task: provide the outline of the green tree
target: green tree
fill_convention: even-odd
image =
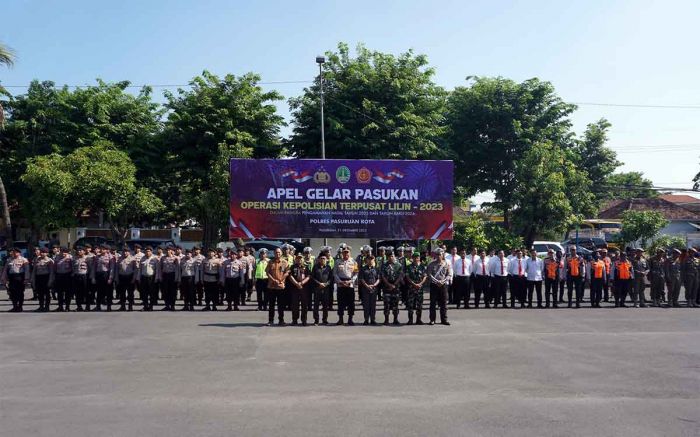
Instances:
[[[334,158],[366,158],[435,159],[443,156],[440,141],[445,131],[443,120],[446,92],[433,83],[434,70],[428,66],[427,57],[409,51],[398,56],[370,50],[361,45],[357,46],[355,58],[351,56],[347,44],[339,43],[337,52],[327,51],[323,75],[325,103],[325,133],[327,156]],[[294,128],[290,142],[292,151],[299,157],[321,157],[321,141],[319,117],[320,92],[318,83],[305,89],[302,96],[290,100]]]
[[[582,139],[576,141],[574,148],[577,163],[579,168],[586,171],[593,187],[601,188],[595,191],[597,201],[599,201],[609,197],[609,193],[604,188],[608,179],[621,164],[621,162],[617,160],[615,151],[605,146],[608,130],[611,125],[606,119],[602,119],[594,123],[588,124]]]
[[[570,160],[565,152],[555,145],[546,143],[537,143],[526,151],[522,159],[516,162],[515,177],[518,183],[514,191],[513,202],[515,206],[514,213],[514,227],[523,238],[526,247],[530,247],[537,235],[548,234],[563,234],[570,225],[595,212],[593,195],[590,191],[590,181],[585,173],[578,170],[576,164]]]
[[[283,151],[279,136],[280,127],[284,124],[282,117],[277,114],[274,102],[283,99],[277,92],[264,92],[257,84],[261,78],[253,73],[237,77],[229,75],[222,78],[205,71],[202,75],[193,79],[189,90],[179,90],[176,94],[166,93],[168,115],[162,142],[163,158],[166,162],[167,173],[172,181],[162,196],[181,219],[194,218],[204,227],[204,245],[212,245],[225,236],[228,223],[229,173],[229,159],[244,157],[278,157]]]
[[[489,240],[486,234],[484,218],[477,214],[471,214],[459,223],[455,223],[454,228],[454,234],[452,242],[460,247],[469,249],[472,248],[477,248],[486,249],[489,245]]]
[[[653,188],[653,181],[643,177],[643,172],[632,172],[627,172],[615,173],[608,176],[604,184],[598,187],[594,186],[593,189],[602,199],[607,200],[657,197],[658,193]]]
[[[646,247],[648,241],[655,237],[661,229],[668,225],[668,220],[665,219],[662,213],[655,211],[640,211],[628,210],[623,213],[622,218],[622,231],[620,235],[620,240],[626,243],[630,243],[640,241],[642,247]]]
[[[522,237],[513,233],[500,224],[495,222],[488,222],[484,225],[486,236],[489,242],[489,248],[496,250],[510,250],[508,249],[523,247],[523,241]]]
[[[661,235],[651,241],[648,247],[646,247],[647,253],[651,254],[655,254],[657,249],[662,249],[666,250],[673,249],[685,249],[687,246],[687,242],[685,237],[681,235]]]
[[[31,194],[27,201],[34,220],[43,229],[50,230],[78,225],[80,216],[85,212],[102,213],[117,237],[123,238],[127,227],[143,215],[155,215],[163,209],[163,203],[147,189],[138,185],[136,174],[136,167],[124,151],[117,150],[108,142],[102,142],[92,146],[86,146],[78,148],[66,155],[55,153],[29,158],[25,174],[20,178],[28,186]]]
[[[9,248],[13,243],[11,220],[7,193],[5,187],[1,174],[3,174],[0,167],[0,206],[2,209],[2,216],[7,243]],[[0,43],[0,66],[4,65],[5,66],[10,67],[14,65],[15,55],[14,51],[4,44]],[[0,132],[4,129],[5,111],[1,101],[0,104]],[[9,96],[9,94],[5,88],[0,85],[0,96]]]
[[[556,93],[552,84],[535,78],[519,83],[503,78],[475,77],[468,86],[457,87],[449,97],[447,106],[448,142],[455,163],[456,175],[456,184],[464,186],[470,196],[480,192],[493,190],[495,194],[494,206],[504,211],[505,228],[510,229],[510,214],[514,204],[514,192],[520,182],[516,178],[516,163],[535,143],[549,142],[560,146],[572,143],[571,123],[568,117],[575,110],[575,106],[564,102]]]

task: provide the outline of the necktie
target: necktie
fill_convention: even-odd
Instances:
[[[521,261],[522,260],[518,259],[518,275],[521,276],[522,276],[522,266]]]
[[[503,277],[504,273],[503,259],[500,259],[501,269],[501,274]]]
[[[485,264],[483,259],[482,261],[482,275],[486,276],[485,275]]]
[[[462,274],[464,277],[465,273],[465,263],[466,259],[464,258],[462,258]]]

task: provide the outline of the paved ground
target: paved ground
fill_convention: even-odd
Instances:
[[[100,313],[0,314],[0,436],[211,436],[394,435],[398,436],[457,435],[575,436],[579,435],[652,436],[700,435],[700,310],[684,309],[450,310],[452,327],[262,327],[265,316],[253,310],[236,313]]]

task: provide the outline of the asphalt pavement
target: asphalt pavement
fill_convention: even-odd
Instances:
[[[241,312],[23,313],[0,313],[0,436],[8,436],[410,436],[700,436],[700,310],[686,308],[514,310],[449,310],[451,326],[263,327],[267,315],[247,307]],[[2,299],[0,310],[10,309]]]

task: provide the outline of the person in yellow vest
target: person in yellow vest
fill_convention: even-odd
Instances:
[[[555,259],[554,250],[550,248],[548,250],[547,257],[543,260],[544,267],[545,301],[545,308],[550,308],[550,298],[552,303],[553,308],[557,308],[557,293],[559,281],[560,260]]]
[[[600,257],[598,252],[594,252],[593,257],[588,269],[587,275],[589,279],[590,289],[590,295],[591,307],[600,308],[600,303],[602,299],[603,286],[607,281],[607,277],[606,264]]]
[[[627,259],[627,255],[625,252],[621,252],[619,260],[616,261],[613,266],[613,274],[615,290],[615,307],[626,307],[625,301],[628,294],[631,293],[634,277],[634,270],[631,262]]]
[[[265,247],[259,250],[259,260],[256,262],[254,275],[257,305],[258,312],[267,310],[266,293],[268,278],[266,271],[269,260],[268,257],[268,251]]]

